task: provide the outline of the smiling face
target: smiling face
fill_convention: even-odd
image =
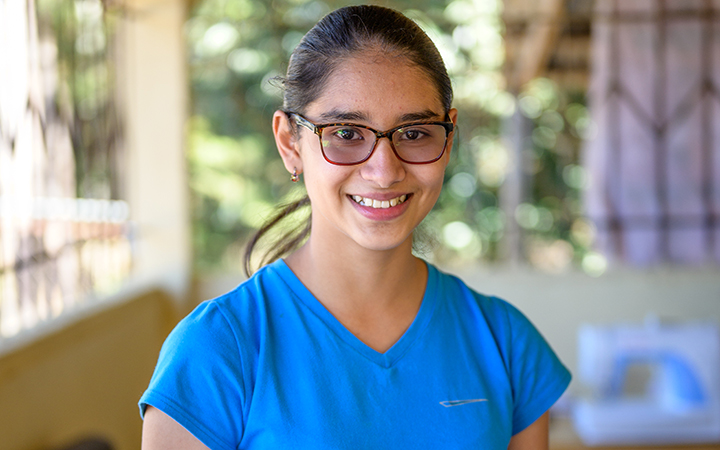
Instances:
[[[350,166],[332,165],[323,158],[318,137],[305,127],[298,127],[296,138],[278,136],[288,124],[281,112],[275,119],[276,139],[286,167],[290,172],[295,168],[304,173],[304,180],[312,205],[312,231],[310,239],[321,239],[331,245],[357,245],[367,249],[384,250],[405,246],[410,250],[412,232],[434,205],[440,193],[452,143],[451,133],[444,155],[437,161],[429,164],[410,164],[400,161],[394,154],[389,140],[385,138],[379,140],[371,157],[361,164]],[[350,122],[380,130],[387,130],[413,121],[445,121],[445,114],[436,89],[430,78],[420,69],[404,59],[373,55],[354,57],[342,63],[329,78],[320,97],[309,105],[303,115],[315,124]],[[451,110],[449,114],[452,121],[456,120],[456,110]]]

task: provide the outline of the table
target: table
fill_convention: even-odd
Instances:
[[[672,450],[720,450],[720,443],[677,445],[659,446],[655,445],[651,446],[623,446],[601,447],[588,447],[583,445],[580,439],[575,432],[570,420],[565,418],[552,418],[550,426],[550,450],[584,450],[588,449],[597,450],[649,450],[653,449]]]

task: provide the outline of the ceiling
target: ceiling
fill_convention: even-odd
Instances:
[[[583,92],[587,89],[589,74],[590,38],[590,25],[593,0],[503,0],[503,19],[506,29],[506,61],[504,70],[510,92],[519,92],[524,84],[534,78],[541,76],[549,78],[555,81],[566,90]]]

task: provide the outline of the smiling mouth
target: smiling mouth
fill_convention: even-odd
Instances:
[[[350,196],[352,199],[354,201],[360,205],[377,209],[384,209],[396,206],[406,201],[408,195],[404,194],[398,197],[387,200],[378,200],[364,197],[357,195]]]

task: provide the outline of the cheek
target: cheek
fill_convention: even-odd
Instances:
[[[307,172],[307,166],[311,165],[316,152],[319,153],[319,149],[316,150],[315,147],[318,143],[308,138],[312,138],[315,136],[307,136],[302,133],[296,143],[299,157],[303,165],[303,170]]]
[[[352,173],[348,168],[340,166],[334,166],[326,162],[320,154],[320,158],[312,158],[303,162],[305,168],[304,175],[304,180],[306,189],[311,200],[317,200],[324,198],[344,197],[343,184],[351,177]]]
[[[419,175],[419,178],[424,185],[427,186],[428,191],[432,192],[437,196],[441,190],[443,186],[444,180],[444,164],[439,168],[433,168],[435,169]]]

